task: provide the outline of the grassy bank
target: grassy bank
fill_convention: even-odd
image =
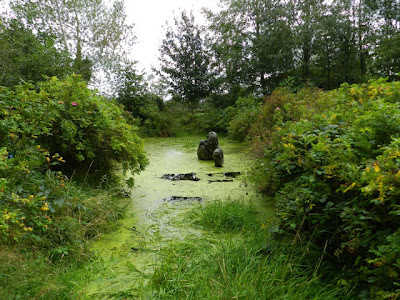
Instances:
[[[175,219],[174,226],[184,232],[184,238],[177,238],[176,235],[158,236],[153,240],[153,249],[159,249],[152,274],[147,277],[148,283],[144,291],[131,291],[129,295],[144,299],[350,299],[349,293],[330,274],[330,270],[325,267],[323,256],[314,256],[309,244],[292,245],[290,241],[279,241],[271,235],[272,221],[265,220],[263,215],[257,212],[254,206],[238,201],[228,201],[214,201],[204,205],[194,205],[192,209]]]
[[[118,221],[124,216],[129,199],[113,191],[105,191],[88,188],[81,189],[72,183],[67,183],[68,192],[72,198],[80,201],[69,203],[59,214],[51,216],[55,229],[49,230],[47,235],[43,237],[35,244],[20,243],[4,245],[0,248],[0,299],[79,299],[78,287],[89,279],[97,264],[97,258],[90,250],[91,242],[103,234],[116,229],[119,225]]]

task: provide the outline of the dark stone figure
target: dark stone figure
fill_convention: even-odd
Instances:
[[[218,143],[218,137],[216,133],[214,132],[209,132],[207,136],[207,140],[201,140],[197,151],[198,158],[201,160],[214,160],[216,168],[217,167],[222,167],[224,160],[223,156],[223,152]]]

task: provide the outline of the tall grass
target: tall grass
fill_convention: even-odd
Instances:
[[[243,201],[239,200],[232,200],[228,199],[228,202],[219,201],[215,201],[210,204],[201,206],[191,211],[190,215],[196,225],[203,227],[205,229],[210,230],[216,233],[234,233],[255,232],[261,227],[261,219],[258,212],[254,206],[247,204]]]
[[[182,241],[171,242],[168,246],[162,248],[159,261],[150,279],[147,293],[142,297],[148,299],[345,299],[351,297],[341,287],[336,285],[336,279],[331,284],[321,279],[327,276],[328,271],[318,257],[314,258],[302,248],[296,248],[281,241],[271,240],[267,230],[262,228],[262,219],[253,206],[239,201],[217,201],[198,207],[188,214],[194,218],[193,224],[214,234],[211,238],[208,233],[202,236],[194,235],[188,236]]]
[[[90,272],[86,271],[92,266],[91,260],[77,261],[71,259],[67,259],[53,263],[44,254],[39,252],[21,253],[21,249],[9,248],[4,248],[0,250],[0,299],[59,299],[79,299],[79,295],[76,292],[76,287],[80,285],[90,277]]]
[[[55,224],[48,234],[35,244],[21,244],[10,246],[0,245],[0,299],[79,299],[78,291],[80,286],[88,279],[96,266],[96,258],[90,251],[91,241],[103,233],[108,232],[118,227],[118,220],[124,216],[128,203],[128,199],[121,196],[110,190],[106,191],[97,190],[90,188],[82,188],[72,183],[68,183],[71,201],[63,203],[63,208],[52,217]]]

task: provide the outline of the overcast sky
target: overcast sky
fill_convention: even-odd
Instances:
[[[219,0],[131,0],[125,0],[127,14],[130,22],[135,23],[134,30],[137,37],[137,41],[134,49],[133,58],[139,62],[138,66],[139,70],[144,69],[149,72],[152,66],[158,66],[159,49],[161,42],[165,35],[165,25],[167,21],[173,25],[173,16],[179,14],[182,10],[193,11],[195,14],[195,19],[196,23],[205,22],[200,12],[202,7],[206,7],[214,11],[218,11],[218,6]]]

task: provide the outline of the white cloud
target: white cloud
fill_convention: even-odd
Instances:
[[[134,30],[137,37],[137,41],[132,54],[133,59],[139,62],[138,67],[150,72],[151,66],[158,66],[159,49],[161,42],[165,35],[164,27],[167,21],[172,25],[174,12],[176,16],[181,10],[193,10],[196,18],[196,22],[201,23],[205,22],[200,13],[203,6],[215,11],[218,9],[219,0],[204,0],[200,1],[196,0],[125,0],[126,10],[130,22],[135,23]]]

